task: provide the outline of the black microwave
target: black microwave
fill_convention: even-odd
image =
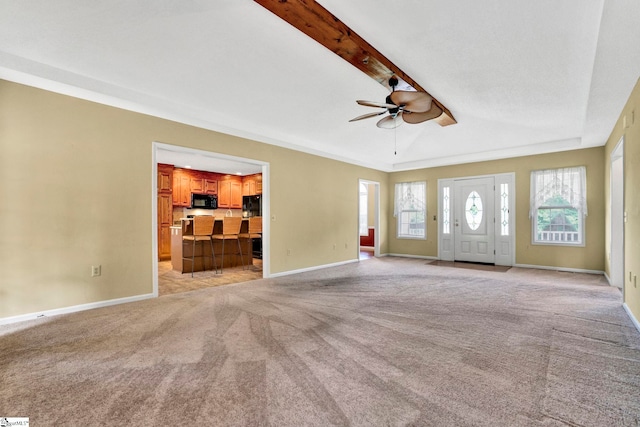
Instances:
[[[208,209],[218,209],[218,200],[216,195],[198,194],[193,193],[191,197],[191,208]]]

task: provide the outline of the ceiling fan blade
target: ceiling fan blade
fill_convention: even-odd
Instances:
[[[415,124],[419,123],[439,117],[443,113],[442,109],[438,107],[435,103],[433,103],[431,109],[425,112],[410,112],[405,110],[401,118],[406,122],[411,124]]]
[[[349,122],[353,122],[356,121],[373,117],[378,116],[382,114],[386,113],[386,111],[383,111],[375,113],[370,113],[359,116],[350,120],[349,121]]]
[[[390,94],[391,101],[397,105],[403,105],[405,110],[417,113],[425,112],[429,111],[432,105],[432,97],[425,92],[405,91],[395,91]]]
[[[397,108],[397,105],[384,103],[374,102],[370,101],[358,100],[356,101],[359,105],[389,109]]]
[[[402,124],[402,114],[397,114],[395,117],[391,115],[385,117],[379,121],[377,122],[376,126],[380,128],[387,129],[393,129],[397,127]]]

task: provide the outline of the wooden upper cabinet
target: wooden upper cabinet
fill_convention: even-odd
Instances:
[[[244,196],[262,194],[262,174],[253,174],[255,175],[250,175],[243,177],[242,181],[243,185],[242,192]]]
[[[243,191],[242,186],[242,178],[234,175],[220,175],[219,173],[202,171],[195,171],[187,169],[175,168],[173,171],[173,206],[191,207],[191,193],[199,194],[218,195],[218,206],[222,208],[241,208]]]
[[[188,170],[181,169],[175,169],[173,179],[173,205],[178,206],[189,207],[191,204],[191,178]]]
[[[190,174],[190,191],[191,193],[202,194],[204,193],[204,184],[203,173],[195,172],[192,171]]]
[[[231,175],[224,175],[218,183],[218,207],[223,208],[242,208],[242,190],[243,186],[242,179],[239,177]]]
[[[242,190],[243,195],[255,195],[256,188],[255,183],[255,181],[251,179],[246,179],[248,180],[243,180],[243,192]]]
[[[238,209],[242,208],[242,182],[235,180],[231,182],[231,208],[238,208]]]
[[[218,194],[218,174],[211,173],[207,173],[203,179],[204,190],[204,194],[213,195]]]
[[[157,185],[159,193],[165,192],[167,193],[172,191],[173,181],[173,165],[163,164],[158,163],[157,168]]]
[[[218,189],[218,208],[230,208],[231,202],[231,181],[223,180],[218,183],[219,188]]]

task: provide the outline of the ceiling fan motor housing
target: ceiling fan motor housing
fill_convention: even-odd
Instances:
[[[399,106],[395,108],[388,108],[388,112],[393,115],[396,115],[399,111],[400,106],[399,108]],[[386,98],[386,103],[388,104],[397,105],[391,100],[391,96],[389,94]]]

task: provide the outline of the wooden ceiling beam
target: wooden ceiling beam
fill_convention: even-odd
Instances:
[[[425,89],[356,33],[322,6],[313,0],[253,0],[333,52],[375,80],[389,89],[388,81],[391,76],[396,75],[417,90],[423,92],[428,93]],[[433,120],[443,126],[457,123],[451,113],[445,106],[432,96],[433,100],[444,112]]]

